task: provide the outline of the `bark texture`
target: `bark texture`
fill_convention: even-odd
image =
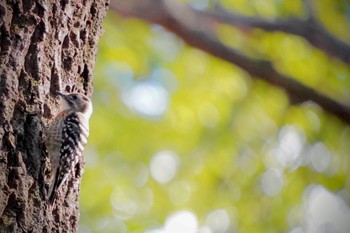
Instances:
[[[58,108],[54,92],[58,90],[69,91],[73,85],[79,91],[91,97],[92,91],[92,76],[98,40],[102,32],[101,25],[108,6],[108,0],[80,0],[76,1],[62,0],[9,0],[0,2],[0,232],[77,232],[79,216],[78,201],[82,167],[77,168],[76,177],[70,177],[65,184],[55,205],[50,208],[45,200],[44,173],[47,164],[42,136],[44,127],[57,112]]]

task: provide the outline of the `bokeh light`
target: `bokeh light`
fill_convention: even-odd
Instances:
[[[141,82],[135,84],[128,88],[123,89],[123,93],[122,96],[123,100],[129,108],[145,116],[150,117],[158,117],[162,115],[166,111],[168,104],[168,94],[166,90],[159,84],[154,82]]]
[[[165,223],[165,232],[168,233],[176,233],[180,232],[185,233],[196,233],[198,228],[198,221],[197,217],[193,212],[187,211],[180,211],[173,214],[168,217]]]
[[[313,169],[318,172],[324,172],[330,166],[331,160],[331,155],[330,153],[323,143],[318,142],[311,146],[311,147],[308,152],[308,156],[310,156],[310,164]]]
[[[177,156],[174,152],[170,151],[161,151],[154,155],[150,163],[150,171],[151,175],[155,180],[161,184],[165,184],[172,180],[175,176],[179,167],[179,160]]]
[[[197,216],[192,212],[187,210],[183,210],[174,213],[167,217],[165,224],[163,228],[153,229],[145,233],[178,233],[180,232],[183,233],[197,233],[198,227],[198,221]]]
[[[212,233],[227,232],[228,229],[230,224],[230,217],[228,213],[223,209],[218,209],[209,213],[206,218],[205,223],[208,227]]]
[[[305,206],[306,210],[305,215],[306,219],[305,226],[305,232],[310,233],[322,233],[331,232],[344,233],[348,233],[350,228],[350,209],[343,200],[333,193],[319,185],[309,187],[306,193],[306,200]]]
[[[278,194],[281,190],[283,187],[284,182],[283,175],[279,170],[275,169],[267,169],[262,175],[261,179],[261,183],[262,189],[265,194],[269,196],[274,196]]]
[[[304,145],[305,136],[304,135],[301,131],[294,127],[289,125],[282,128],[279,135],[279,142],[277,150],[276,156],[278,160],[283,167],[289,167],[294,168],[299,166],[301,161],[300,160],[301,155],[302,157],[302,152]]]

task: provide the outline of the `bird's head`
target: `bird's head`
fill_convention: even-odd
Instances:
[[[85,115],[89,118],[91,116],[92,112],[92,104],[91,100],[87,96],[80,93],[70,93],[66,94],[61,92],[57,92],[57,95],[61,97],[61,106],[62,110],[66,110],[71,111],[80,112]]]

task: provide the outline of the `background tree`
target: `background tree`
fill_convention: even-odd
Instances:
[[[206,11],[197,10],[188,6],[172,1],[152,0],[154,1],[112,1],[112,8],[121,13],[145,19],[152,22],[160,24],[174,32],[191,45],[229,62],[234,64],[248,72],[252,76],[263,80],[273,85],[283,88],[291,99],[293,103],[298,103],[310,100],[318,104],[326,110],[338,116],[346,122],[350,121],[350,107],[340,103],[295,80],[287,75],[279,72],[270,61],[254,58],[254,56],[250,58],[246,55],[220,41],[215,34],[217,24],[224,24],[236,26],[245,30],[260,29],[273,32],[278,31],[300,36],[306,40],[312,45],[322,50],[331,56],[339,59],[347,64],[350,62],[350,46],[341,40],[329,33],[318,20],[314,13],[314,7],[311,0],[305,0],[303,18],[296,18],[296,16],[291,16],[287,19],[265,19],[257,17],[252,17],[231,13],[218,4],[211,7]]]
[[[44,124],[48,123],[57,112],[57,102],[55,98],[55,90],[67,90],[74,85],[79,91],[91,96],[92,92],[92,71],[94,66],[98,40],[101,34],[101,24],[107,8],[107,1],[88,1],[1,1],[0,6],[0,160],[0,232],[73,232],[77,230],[79,217],[78,200],[80,185],[80,177],[71,177],[63,189],[64,194],[57,201],[57,205],[53,208],[49,208],[44,198],[43,183],[44,157],[42,135]]]
[[[347,1],[313,1],[313,6],[304,1],[204,1],[200,0],[178,1],[121,1],[111,2],[112,9],[119,14],[111,13],[104,24],[106,31],[101,42],[95,74],[94,110],[89,148],[87,152],[87,167],[82,186],[80,232],[210,232],[346,232],[349,227],[349,143],[349,98],[350,78],[348,43],[350,38],[347,12],[349,8]]]

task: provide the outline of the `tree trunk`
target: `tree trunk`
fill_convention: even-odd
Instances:
[[[78,202],[81,176],[81,166],[75,177],[70,177],[63,187],[55,205],[49,206],[46,200],[44,174],[47,169],[47,162],[42,135],[44,127],[57,112],[58,108],[54,93],[59,90],[68,91],[73,85],[79,91],[91,97],[92,91],[92,75],[98,40],[101,34],[101,24],[107,10],[108,0],[82,0],[78,1],[60,0],[10,0],[0,2],[0,232],[77,232],[79,216]]]

